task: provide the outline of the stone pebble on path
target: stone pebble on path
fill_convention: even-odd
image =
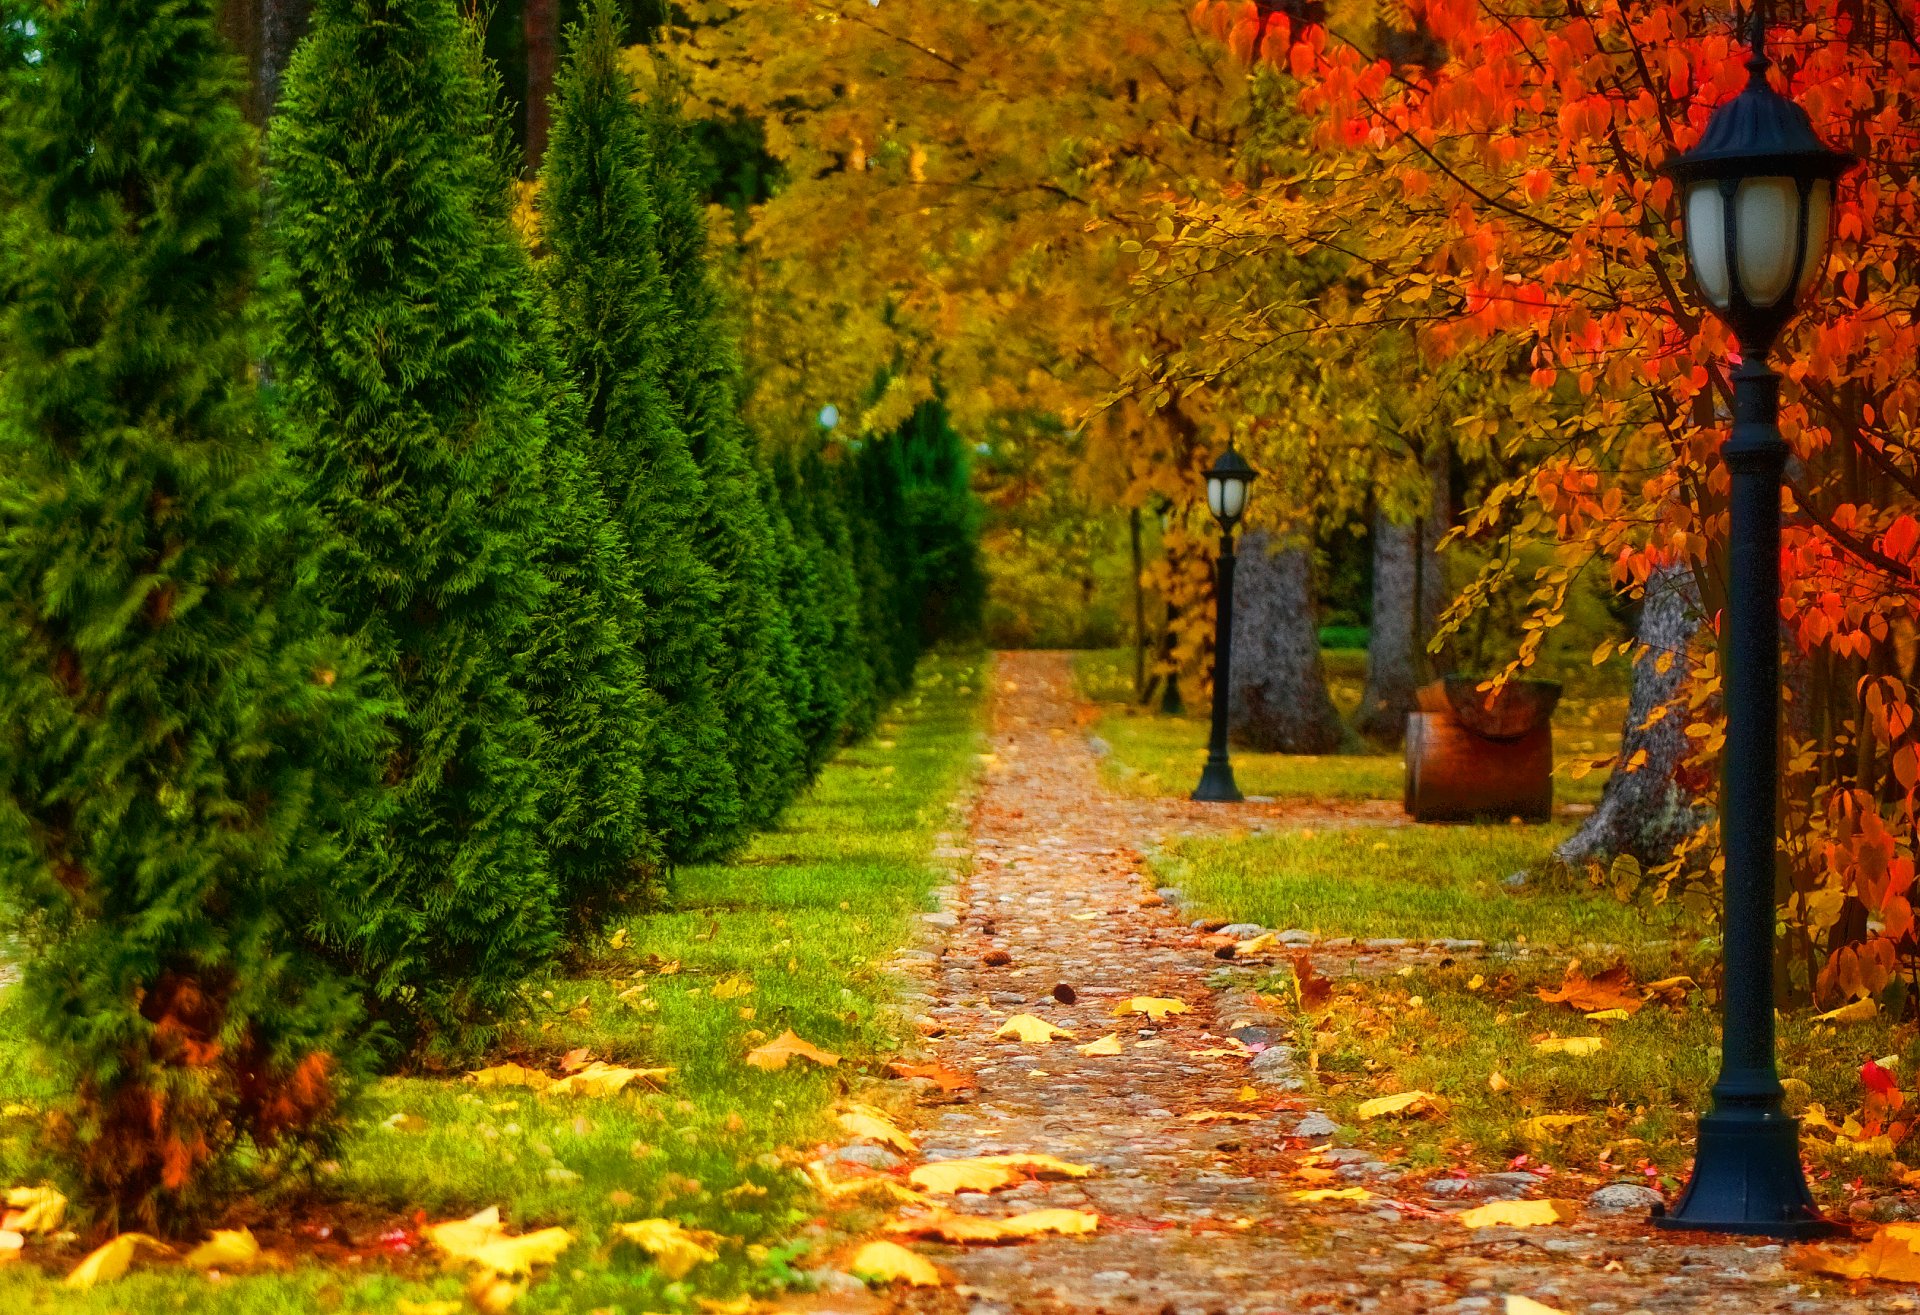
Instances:
[[[1340,1184],[1367,1184],[1374,1200],[1329,1205],[1297,1202],[1283,1166],[1310,1146],[1338,1143],[1339,1126],[1289,1088],[1300,1086],[1283,1026],[1243,989],[1214,989],[1224,967],[1203,931],[1184,922],[1176,889],[1151,890],[1143,856],[1168,835],[1220,827],[1222,812],[1185,801],[1125,799],[1102,788],[1095,753],[1078,729],[1067,655],[1029,652],[999,655],[988,767],[971,815],[970,869],[925,927],[932,940],[898,960],[915,977],[933,1060],[974,1077],[976,1088],[918,1113],[925,1160],[1020,1152],[1049,1154],[1096,1168],[1085,1180],[1030,1182],[995,1195],[960,1194],[955,1210],[994,1216],[1059,1205],[1100,1214],[1096,1235],[971,1248],[914,1243],[954,1280],[943,1288],[887,1291],[882,1309],[979,1315],[1084,1312],[1135,1315],[1501,1315],[1510,1293],[1579,1315],[1770,1315],[1916,1310],[1897,1290],[1834,1298],[1786,1266],[1782,1247],[1656,1235],[1644,1219],[1645,1200],[1617,1191],[1567,1226],[1466,1231],[1446,1213],[1486,1201],[1542,1192],[1546,1180],[1512,1172],[1398,1188],[1401,1171],[1369,1152],[1344,1147],[1328,1158]],[[1476,943],[1320,943],[1327,967],[1486,950]],[[1270,823],[1315,826],[1389,822],[1390,806],[1261,804],[1256,813]],[[1015,1012],[1030,1012],[1077,1035],[1038,1047],[992,1036]],[[1131,996],[1177,998],[1193,1011],[1159,1021],[1113,1013]],[[1084,1057],[1074,1048],[1114,1031],[1126,1041],[1121,1057]],[[1186,1114],[1237,1109],[1258,1113],[1256,1122],[1194,1122]],[[1269,1047],[1249,1056],[1197,1052],[1245,1050],[1227,1037],[1235,1027]],[[1289,928],[1288,944],[1313,940]]]

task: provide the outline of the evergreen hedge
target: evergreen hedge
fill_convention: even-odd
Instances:
[[[369,1058],[354,993],[301,945],[289,918],[325,909],[365,856],[356,843],[382,796],[371,772],[384,710],[314,594],[318,538],[269,442],[249,379],[256,353],[244,312],[255,269],[256,199],[235,63],[218,45],[208,0],[115,0],[38,11],[40,63],[14,79],[0,132],[0,212],[9,255],[0,266],[0,766],[0,843],[9,917],[28,954],[20,996],[31,1031],[69,1075],[78,1105],[63,1132],[83,1182],[122,1226],[157,1224],[204,1206],[238,1151],[267,1162],[323,1152],[336,1132],[339,1103]]]

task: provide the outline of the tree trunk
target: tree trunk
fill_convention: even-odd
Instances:
[[[526,127],[525,152],[528,171],[537,171],[543,159],[549,135],[558,35],[558,0],[525,0],[523,14],[526,61]]]
[[[1343,738],[1340,719],[1328,693],[1318,640],[1318,607],[1313,590],[1310,551],[1302,546],[1271,552],[1265,531],[1250,531],[1242,538],[1234,594],[1233,652],[1230,724],[1235,741],[1253,750],[1319,755],[1339,750]]]
[[[294,50],[308,30],[312,0],[258,0],[260,7],[260,42],[257,62],[254,67],[255,96],[259,106],[258,121],[264,123],[277,106],[282,76]]]
[[[1657,571],[1649,580],[1635,637],[1649,649],[1635,662],[1629,707],[1625,717],[1620,753],[1597,808],[1578,831],[1556,850],[1557,859],[1575,866],[1628,854],[1647,866],[1667,860],[1676,844],[1693,830],[1697,820],[1687,794],[1674,780],[1675,771],[1686,754],[1685,717],[1674,711],[1647,727],[1649,715],[1680,696],[1687,676],[1687,648],[1703,617],[1693,573],[1685,566],[1668,566]],[[1627,771],[1624,764],[1642,750],[1647,754],[1643,766]]]
[[[1134,695],[1136,699],[1146,697],[1147,685],[1146,657],[1147,651],[1146,617],[1141,511],[1136,507],[1131,509],[1129,518],[1134,614]]]
[[[1373,538],[1373,607],[1369,638],[1367,683],[1357,715],[1356,728],[1369,739],[1386,746],[1397,746],[1404,739],[1407,715],[1415,709],[1415,692],[1433,676],[1426,647],[1449,596],[1442,560],[1435,549],[1451,524],[1447,447],[1438,444],[1424,463],[1430,492],[1427,513],[1406,524],[1395,523],[1384,512],[1376,513]]]

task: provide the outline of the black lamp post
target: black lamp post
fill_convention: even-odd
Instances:
[[[1741,352],[1734,378],[1734,424],[1722,451],[1731,470],[1728,597],[1724,614],[1726,732],[1721,818],[1724,859],[1724,1018],[1722,1065],[1710,1111],[1700,1119],[1693,1176],[1675,1208],[1658,1220],[1664,1227],[1795,1238],[1831,1231],[1814,1206],[1800,1164],[1797,1120],[1785,1114],[1775,1058],[1773,960],[1779,671],[1779,556],[1781,479],[1788,451],[1777,426],[1779,379],[1766,362],[1775,339],[1824,268],[1836,183],[1858,161],[1821,143],[1803,109],[1768,85],[1764,9],[1755,3],[1747,88],[1716,109],[1698,146],[1663,166],[1683,194],[1685,232],[1693,281],[1711,310],[1735,331]]]
[[[1233,530],[1245,511],[1248,489],[1257,472],[1230,445],[1206,474],[1207,505],[1222,529],[1216,579],[1216,626],[1211,727],[1208,758],[1192,800],[1207,802],[1239,802],[1243,797],[1235,782],[1231,766],[1228,745],[1233,589],[1235,563]]]

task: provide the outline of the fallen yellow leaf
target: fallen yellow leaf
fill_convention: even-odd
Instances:
[[[1585,1015],[1586,1021],[1625,1021],[1632,1016],[1626,1009],[1614,1008],[1597,1011]]]
[[[1152,1021],[1158,1022],[1168,1015],[1178,1015],[1192,1012],[1191,1007],[1184,1002],[1176,999],[1157,997],[1133,997],[1114,1007],[1113,1014],[1117,1016],[1144,1014]]]
[[[752,982],[743,975],[735,973],[715,984],[711,991],[712,997],[717,1000],[725,1000],[741,997],[752,993],[755,988]]]
[[[878,1110],[866,1105],[853,1105],[841,1111],[836,1118],[841,1127],[853,1135],[893,1148],[904,1154],[912,1155],[917,1153],[918,1148],[909,1135]]]
[[[1200,1124],[1220,1122],[1258,1122],[1262,1115],[1244,1111],[1232,1111],[1200,1110],[1183,1116],[1184,1121]]]
[[[1490,1090],[1496,1093],[1504,1092],[1510,1088],[1511,1084],[1507,1078],[1497,1070],[1489,1074],[1487,1084]]]
[[[470,1301],[484,1315],[502,1315],[514,1305],[527,1288],[525,1283],[483,1273],[471,1283],[467,1290]]]
[[[1083,911],[1070,915],[1071,919],[1077,921],[1090,921],[1098,919],[1105,915],[1098,911]]]
[[[1247,956],[1267,952],[1276,942],[1276,933],[1266,932],[1244,941],[1237,942],[1234,947],[1236,956]]]
[[[1920,1224],[1888,1224],[1879,1227],[1865,1245],[1853,1254],[1844,1255],[1822,1248],[1811,1248],[1805,1254],[1805,1260],[1815,1270],[1849,1279],[1870,1279],[1889,1282],[1920,1283]]]
[[[396,1301],[396,1315],[462,1315],[465,1306],[459,1301],[446,1299],[422,1301],[412,1301],[402,1298]]]
[[[1110,1033],[1095,1041],[1074,1047],[1080,1053],[1087,1056],[1114,1056],[1123,1053],[1123,1045],[1117,1033]]]
[[[802,1039],[789,1029],[776,1039],[750,1051],[744,1059],[748,1065],[768,1071],[777,1071],[785,1068],[789,1060],[797,1056],[824,1067],[832,1067],[838,1064],[840,1056],[817,1048]]]
[[[977,1162],[1020,1169],[1037,1176],[1046,1177],[1052,1176],[1075,1179],[1085,1178],[1093,1173],[1093,1167],[1066,1161],[1048,1154],[1034,1153],[1010,1153],[976,1158]]]
[[[1098,1214],[1054,1207],[1002,1218],[955,1214],[943,1211],[923,1219],[895,1221],[887,1225],[887,1230],[898,1234],[931,1237],[955,1243],[988,1242],[1027,1238],[1045,1234],[1084,1235],[1098,1231]]]
[[[1584,1036],[1582,1037],[1550,1038],[1533,1043],[1536,1052],[1543,1054],[1562,1054],[1574,1057],[1587,1057],[1605,1048],[1606,1042],[1598,1036]],[[1621,1010],[1622,1018],[1628,1016]]]
[[[471,1071],[466,1076],[466,1080],[482,1087],[497,1086],[521,1086],[537,1091],[543,1091],[553,1084],[554,1079],[539,1071],[514,1062]]]
[[[885,1241],[876,1241],[867,1244],[855,1255],[849,1267],[855,1276],[870,1283],[904,1282],[912,1286],[938,1286],[941,1282],[938,1272],[930,1262],[896,1243]]]
[[[963,1191],[990,1192],[1019,1181],[1026,1176],[1055,1176],[1081,1179],[1092,1172],[1091,1167],[1074,1164],[1049,1155],[1010,1154],[933,1162],[916,1167],[907,1175],[910,1184],[925,1191],[948,1195]]]
[[[1236,1094],[1236,1099],[1242,1103],[1250,1103],[1259,1100],[1260,1096],[1259,1090],[1251,1085],[1243,1085]]]
[[[639,1246],[653,1257],[655,1267],[669,1280],[676,1281],[686,1276],[695,1266],[716,1260],[719,1253],[709,1244],[718,1240],[714,1234],[686,1229],[674,1221],[662,1218],[652,1218],[645,1220],[615,1223],[612,1230],[615,1237]]]
[[[1367,1121],[1385,1116],[1421,1113],[1439,1109],[1444,1103],[1440,1098],[1429,1092],[1416,1090],[1379,1097],[1362,1103],[1355,1111],[1356,1119]]]
[[[243,1267],[257,1260],[260,1253],[258,1242],[247,1228],[234,1230],[213,1230],[207,1240],[189,1252],[184,1259],[189,1266],[205,1269],[230,1269]]]
[[[821,1194],[832,1201],[861,1195],[870,1192],[878,1192],[903,1202],[913,1204],[926,1204],[927,1198],[891,1178],[875,1175],[863,1176],[844,1181],[835,1181],[823,1163],[816,1161],[807,1164],[805,1171],[809,1180]]]
[[[66,1277],[63,1283],[68,1287],[87,1289],[98,1283],[118,1279],[126,1273],[138,1248],[146,1246],[162,1254],[171,1254],[171,1249],[150,1235],[135,1232],[120,1234],[97,1248],[82,1259]]]
[[[468,1218],[429,1226],[423,1232],[432,1244],[451,1258],[469,1262],[493,1276],[527,1275],[535,1265],[550,1263],[571,1244],[571,1235],[565,1228],[553,1227],[518,1236],[508,1235],[501,1225],[498,1207],[489,1207]]]
[[[1589,1116],[1572,1114],[1550,1114],[1533,1117],[1523,1121],[1516,1126],[1516,1132],[1526,1141],[1551,1141],[1555,1134],[1564,1129],[1587,1120]]]
[[[1821,1022],[1850,1023],[1869,1021],[1877,1015],[1880,1007],[1877,1000],[1869,997],[1853,1001],[1835,1009],[1814,1016],[1813,1021]]]
[[[1368,1189],[1357,1187],[1296,1190],[1290,1193],[1291,1198],[1298,1201],[1313,1203],[1341,1200],[1348,1201],[1361,1201],[1372,1199],[1373,1195]]]
[[[1027,1044],[1047,1044],[1055,1037],[1074,1037],[1073,1031],[1058,1028],[1035,1015],[1023,1013],[1009,1017],[992,1036],[997,1039],[1016,1039]]]
[[[52,1186],[16,1187],[8,1189],[5,1199],[8,1209],[0,1228],[21,1233],[48,1233],[58,1231],[64,1221],[67,1198]]]
[[[630,1085],[637,1083],[652,1089],[658,1089],[664,1079],[675,1071],[670,1067],[638,1069],[611,1065],[601,1061],[593,1061],[566,1078],[551,1081],[545,1089],[545,1094],[605,1097],[616,1094]]]
[[[1506,1296],[1504,1315],[1567,1315],[1558,1308],[1550,1307],[1522,1295],[1510,1294]]]
[[[1526,1200],[1489,1203],[1463,1211],[1455,1217],[1464,1227],[1475,1228],[1495,1226],[1526,1227],[1555,1224],[1565,1217],[1567,1209],[1562,1203],[1551,1200]]]

